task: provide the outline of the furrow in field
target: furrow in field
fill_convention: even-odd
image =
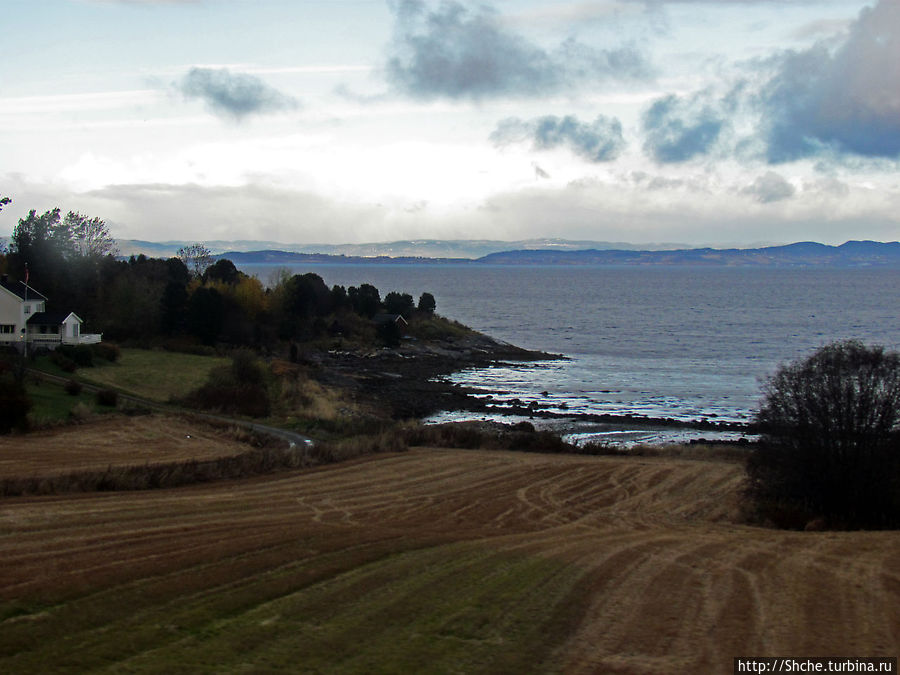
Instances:
[[[11,499],[0,502],[0,618],[0,671],[39,672],[52,665],[71,670],[268,670],[300,664],[312,671],[368,672],[389,663],[402,671],[637,673],[730,672],[733,657],[742,654],[896,654],[900,647],[900,541],[893,532],[817,533],[778,532],[735,523],[743,471],[737,464],[652,458],[552,456],[501,452],[419,450],[305,471],[155,492]]]

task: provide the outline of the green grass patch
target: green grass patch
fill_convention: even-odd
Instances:
[[[32,408],[28,415],[36,426],[40,426],[69,420],[73,409],[80,405],[89,412],[110,412],[116,408],[96,405],[93,393],[83,391],[77,395],[71,395],[66,392],[63,385],[43,381],[26,384],[27,394],[32,402]]]
[[[554,672],[554,654],[580,619],[583,570],[559,560],[520,553],[504,552],[482,544],[455,544],[378,554],[379,546],[305,557],[299,548],[294,561],[271,571],[251,574],[252,559],[239,581],[192,592],[173,588],[161,598],[149,587],[132,586],[63,603],[25,625],[9,624],[6,655],[0,655],[0,667],[10,672],[39,672],[50,666],[79,671],[168,672],[427,673],[487,673]]]
[[[426,317],[418,316],[412,320],[406,332],[422,340],[438,340],[452,338],[464,338],[477,334],[473,330],[456,321],[436,315]]]
[[[130,394],[159,402],[167,402],[171,399],[183,397],[205,383],[212,369],[230,364],[230,359],[226,358],[164,351],[132,349],[122,349],[120,361],[96,367],[79,369],[78,374],[82,380],[99,386],[115,388]]]
[[[42,355],[33,360],[28,362],[28,367],[48,374],[69,379],[73,378],[77,379],[81,379],[77,374],[65,371],[52,361],[48,355]]]

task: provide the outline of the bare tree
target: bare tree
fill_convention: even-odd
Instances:
[[[177,256],[185,265],[194,277],[200,278],[213,261],[211,251],[201,243],[195,243],[188,246],[183,247],[178,251]]]

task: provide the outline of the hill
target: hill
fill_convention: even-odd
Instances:
[[[839,246],[831,246],[813,242],[803,242],[780,246],[744,249],[719,249],[707,248],[654,251],[601,250],[595,249],[575,251],[521,250],[496,253],[482,257],[477,262],[481,264],[506,265],[685,265],[764,266],[822,266],[845,267],[874,266],[900,266],[900,242],[849,241]]]
[[[316,245],[286,244],[261,241],[208,241],[203,243],[219,258],[226,258],[239,265],[261,264],[290,266],[312,264],[468,264],[513,265],[658,265],[784,266],[828,266],[835,267],[900,266],[900,242],[849,241],[839,246],[810,242],[747,248],[696,248],[659,245],[641,247],[632,244],[551,239],[531,239],[509,242],[490,240],[414,240],[366,244]],[[153,257],[171,257],[187,242],[151,242],[136,240],[121,240],[119,244],[123,256],[141,253]]]
[[[262,264],[277,265],[338,264],[371,265],[438,264],[589,266],[632,265],[699,265],[703,266],[786,267],[856,267],[879,266],[900,267],[900,242],[849,241],[839,246],[832,246],[814,242],[800,242],[787,245],[742,249],[691,248],[662,250],[602,249],[595,248],[576,250],[565,248],[512,250],[492,253],[474,260],[466,258],[436,258],[421,256],[358,256],[302,253],[278,250],[230,251],[215,257],[227,258],[238,265]]]

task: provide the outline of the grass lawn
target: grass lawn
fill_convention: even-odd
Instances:
[[[160,402],[166,402],[175,397],[183,396],[203,384],[213,368],[231,363],[228,358],[195,355],[164,351],[132,349],[121,349],[121,357],[118,362],[90,368],[78,369],[78,377],[86,382],[101,386],[113,387],[134,395]]]
[[[33,404],[29,417],[38,425],[68,420],[72,410],[77,404],[81,403],[93,412],[108,412],[115,409],[110,407],[97,405],[93,393],[83,392],[77,395],[67,394],[62,385],[46,382],[39,382],[27,384],[27,393]]]

